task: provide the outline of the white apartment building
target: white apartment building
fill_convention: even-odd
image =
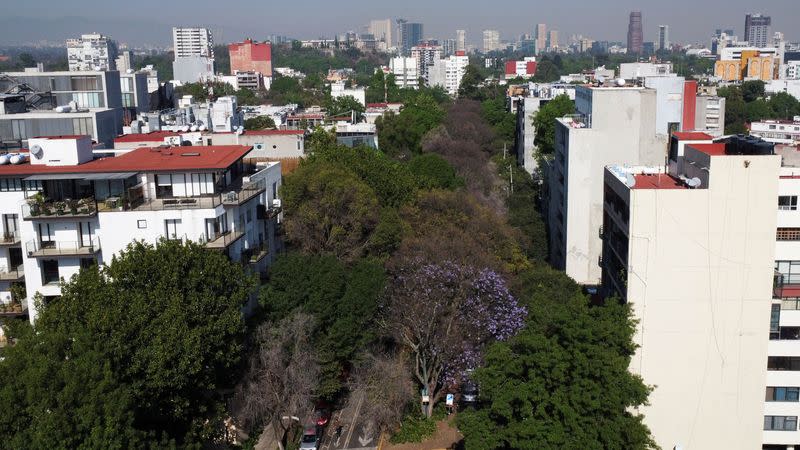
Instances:
[[[346,84],[345,81],[339,81],[331,84],[331,97],[334,99],[341,97],[351,96],[364,106],[366,106],[366,92],[364,87],[358,87],[346,88]]]
[[[795,60],[793,61],[788,61],[785,66],[785,79],[792,80],[800,80],[800,61]]]
[[[660,63],[637,62],[633,63],[620,63],[619,77],[628,80],[632,80],[646,77],[657,76],[667,76],[673,73],[673,68],[671,63]]]
[[[634,340],[638,347],[629,369],[654,388],[647,405],[638,409],[660,449],[760,449],[763,435],[780,434],[785,439],[797,442],[796,410],[794,418],[794,433],[773,430],[778,426],[789,428],[792,422],[782,403],[765,413],[765,386],[798,386],[797,381],[773,376],[788,373],[768,372],[768,365],[785,368],[784,360],[774,362],[766,356],[778,341],[768,341],[775,252],[776,202],[780,161],[769,144],[734,139],[729,143],[690,143],[675,135],[671,142],[670,163],[667,172],[661,164],[649,167],[609,166],[605,171],[602,237],[603,294],[620,298],[630,304],[637,322]],[[792,395],[774,388],[766,390],[766,394]]]
[[[751,123],[750,130],[750,134],[761,138],[766,141],[778,144],[800,144],[800,115],[791,121],[785,120],[766,120]]]
[[[456,30],[456,51],[466,51],[466,30]]]
[[[701,130],[713,136],[718,137],[724,135],[724,129],[726,109],[726,99],[715,95],[697,95],[696,102],[696,111],[694,130]]]
[[[104,35],[97,33],[91,34],[84,34],[79,38],[66,40],[68,63],[70,71],[85,71],[100,70],[104,71],[117,70],[116,61],[118,51],[116,43]]]
[[[119,52],[119,56],[116,58],[115,63],[116,68],[121,74],[133,69],[132,60],[133,59],[132,52],[128,50]]]
[[[411,48],[411,56],[416,62],[418,76],[427,80],[429,68],[433,65],[435,61],[442,59],[443,50],[441,46],[435,45],[426,44],[422,45],[418,45]]]
[[[459,88],[469,62],[469,58],[462,51],[443,59],[436,60],[429,70],[428,79],[429,86],[442,86],[450,96],[457,96]]]
[[[396,85],[401,88],[408,88],[417,89],[419,86],[419,76],[418,67],[416,59],[408,57],[392,57],[389,62],[389,70],[394,76]]]
[[[107,262],[135,239],[153,243],[162,238],[189,240],[201,243],[211,250],[220,251],[257,272],[263,272],[281,246],[275,237],[279,211],[277,195],[281,182],[280,163],[273,163],[253,168],[242,161],[252,149],[247,146],[175,147],[140,148],[118,156],[93,160],[91,141],[85,135],[31,139],[29,157],[15,164],[0,159],[0,207],[4,235],[9,237],[0,248],[0,264],[6,271],[0,277],[0,282],[24,280],[28,295],[26,303],[30,320],[36,320],[38,305],[30,301],[37,293],[45,299],[60,295],[59,281],[66,280],[88,265]],[[10,291],[0,291],[0,301],[9,302]]]
[[[601,272],[598,263],[602,250],[602,242],[597,232],[602,223],[603,198],[603,167],[613,164],[654,165],[665,161],[667,142],[666,136],[656,135],[656,90],[639,87],[597,87],[577,86],[576,91],[576,115],[558,119],[555,132],[555,152],[545,169],[547,183],[546,198],[552,264],[582,285],[599,285]]]
[[[208,79],[214,76],[214,45],[211,31],[205,28],[189,27],[173,27],[173,46],[174,50],[173,75],[174,79],[184,82],[197,82]]]

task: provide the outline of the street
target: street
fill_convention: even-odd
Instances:
[[[378,433],[372,421],[367,417],[361,415],[365,395],[361,390],[352,394],[352,401],[348,402],[345,408],[334,413],[323,437],[320,449],[325,450],[361,449],[365,450],[378,448]],[[336,432],[340,425],[341,433]]]

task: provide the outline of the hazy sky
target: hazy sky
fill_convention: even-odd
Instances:
[[[217,42],[227,42],[249,37],[262,40],[267,34],[280,34],[299,38],[330,37],[339,32],[361,29],[371,18],[403,17],[423,23],[426,38],[454,38],[456,28],[467,29],[470,43],[478,44],[482,29],[499,29],[502,39],[515,40],[521,33],[532,33],[536,23],[544,23],[558,31],[563,42],[572,34],[582,34],[593,39],[625,41],[629,10],[642,10],[646,41],[656,40],[658,24],[668,24],[672,42],[706,42],[715,28],[733,28],[739,37],[743,35],[744,17],[747,12],[760,12],[772,16],[772,31],[783,31],[789,40],[800,40],[800,0],[581,0],[547,1],[471,0],[449,1],[421,0],[384,1],[378,0],[309,0],[293,1],[221,0],[2,0],[4,14],[0,18],[0,45],[34,41],[39,39],[59,40],[85,32],[99,31],[121,42],[169,44],[171,25],[201,25],[214,29]]]

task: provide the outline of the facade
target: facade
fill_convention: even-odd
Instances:
[[[442,49],[439,45],[426,44],[424,45],[420,45],[414,46],[411,50],[411,56],[416,62],[418,78],[419,77],[427,80],[429,68],[433,65],[435,61],[442,59]]]
[[[456,30],[456,50],[459,51],[466,51],[466,31],[464,30]]]
[[[770,40],[771,36],[770,32],[771,22],[771,17],[758,14],[747,14],[745,19],[744,40],[747,41],[750,46],[759,47],[766,47],[771,44]]]
[[[260,43],[252,41],[251,39],[247,39],[240,43],[232,43],[228,45],[230,60],[231,73],[236,74],[239,72],[256,72],[268,77],[272,77],[272,61],[271,42],[266,42]]]
[[[638,62],[634,63],[620,63],[619,77],[627,80],[631,80],[653,76],[666,76],[672,74],[672,70],[673,68],[671,63],[659,63]]]
[[[417,89],[419,86],[419,80],[420,76],[418,70],[417,60],[415,58],[405,57],[394,57],[390,59],[389,65],[389,69],[395,78],[395,83],[398,87],[405,88],[410,88]]]
[[[663,164],[666,155],[667,138],[656,134],[656,90],[638,87],[597,87],[577,86],[576,91],[576,115],[558,119],[555,132],[555,152],[545,168],[547,177],[545,198],[550,239],[551,263],[580,284],[592,286],[599,285],[601,272],[598,262],[602,252],[602,243],[597,231],[602,223],[603,167],[612,164],[652,165]]]
[[[357,100],[361,105],[366,106],[366,92],[364,88],[357,87],[345,88],[346,85],[344,81],[333,83],[331,85],[331,97],[334,99],[341,97],[350,96]]]
[[[399,47],[404,55],[408,55],[412,48],[420,43],[424,39],[423,28],[423,24],[408,22],[404,20],[399,20],[398,23],[399,33],[398,37]]]
[[[750,134],[772,143],[794,145],[800,144],[800,117],[796,117],[794,121],[782,120],[765,120],[757,122],[750,123]]]
[[[550,30],[548,36],[548,47],[551,51],[555,51],[559,49],[558,31],[556,30]]]
[[[101,34],[95,33],[93,34],[83,34],[79,39],[66,39],[68,63],[70,71],[85,71],[100,70],[104,71],[119,70],[116,66],[116,60],[118,51],[116,42]]]
[[[777,70],[779,63],[775,58],[774,52],[766,52],[762,53],[759,49],[745,49],[735,52],[730,48],[723,50],[723,56],[715,64],[715,76],[725,81],[741,81],[749,79],[768,81],[775,79]],[[724,59],[727,55],[731,55],[731,59]]]
[[[69,137],[32,139],[30,158],[18,164],[0,165],[0,178],[9,189],[0,193],[4,200],[0,203],[7,227],[16,214],[16,229],[19,239],[6,259],[6,267],[20,263],[29,300],[38,293],[46,299],[60,295],[59,281],[67,280],[81,268],[92,264],[108,262],[135,239],[153,243],[162,238],[196,241],[215,251],[220,251],[257,272],[263,272],[279,248],[275,235],[278,213],[276,200],[281,181],[279,164],[263,166],[258,170],[242,162],[252,148],[243,146],[141,148],[120,156],[93,160],[91,141],[86,137]],[[27,307],[32,323],[38,315],[37,305],[28,300]],[[4,228],[13,236],[14,229]]]
[[[538,54],[547,50],[547,28],[546,24],[541,23],[537,25],[535,31],[535,39],[536,53]]]
[[[501,50],[500,41],[500,35],[499,31],[495,30],[483,30],[483,53],[489,53],[495,51]]]
[[[774,273],[776,214],[780,157],[773,154],[771,146],[734,139],[727,143],[710,143],[709,137],[698,133],[672,137],[669,170],[665,173],[662,165],[651,167],[608,166],[604,174],[602,278],[604,295],[618,297],[631,305],[637,323],[634,341],[638,347],[629,369],[654,388],[646,406],[638,408],[659,447],[665,449],[762,448],[761,429],[766,438],[774,436],[793,442],[797,434],[776,430],[790,424],[785,404],[775,404],[765,413],[765,386],[791,386],[786,372],[780,372],[792,358],[767,358],[774,344],[789,344],[768,339]],[[776,388],[766,390],[767,395],[778,395]]]
[[[641,55],[643,52],[643,36],[642,15],[640,11],[634,11],[630,13],[627,37],[627,53]]]
[[[529,79],[535,75],[537,65],[535,57],[527,57],[520,61],[506,61],[505,66],[505,78],[510,79],[518,77]]]
[[[173,73],[174,79],[184,82],[197,82],[208,79],[214,76],[214,57],[213,40],[210,30],[205,28],[187,27],[173,27],[173,46],[174,50]]]
[[[140,112],[150,112],[150,106],[147,73],[139,72],[126,73],[121,71],[120,78],[120,89],[122,101],[122,107],[133,113],[133,117]]]
[[[130,70],[133,70],[132,63],[132,51],[123,51],[119,52],[119,56],[115,59],[116,70],[123,74]]]
[[[659,29],[657,50],[661,51],[670,50],[669,31],[669,25],[659,25]]]
[[[703,131],[712,136],[717,137],[722,136],[724,132],[726,105],[726,99],[715,95],[697,95],[696,104],[696,113],[694,130]]]
[[[456,54],[443,59],[437,59],[430,68],[428,79],[429,86],[440,86],[444,88],[448,94],[454,97],[458,95],[459,88],[469,62],[469,58],[462,52],[456,52]]]
[[[680,131],[693,128],[695,120],[694,112],[695,104],[695,95],[685,96],[687,83],[685,79],[674,74],[664,76],[648,76],[643,78],[644,87],[650,88],[656,91],[656,133],[667,135],[674,131]],[[684,125],[684,113],[691,117]],[[689,89],[692,95],[696,93],[696,81],[695,90]]]

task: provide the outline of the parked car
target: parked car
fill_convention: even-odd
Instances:
[[[299,450],[318,450],[320,445],[320,436],[317,430],[316,424],[304,427],[303,433],[300,444]]]
[[[316,426],[323,428],[328,424],[331,416],[331,412],[328,408],[322,407],[324,408],[319,408],[315,410],[314,415],[314,419]]]

